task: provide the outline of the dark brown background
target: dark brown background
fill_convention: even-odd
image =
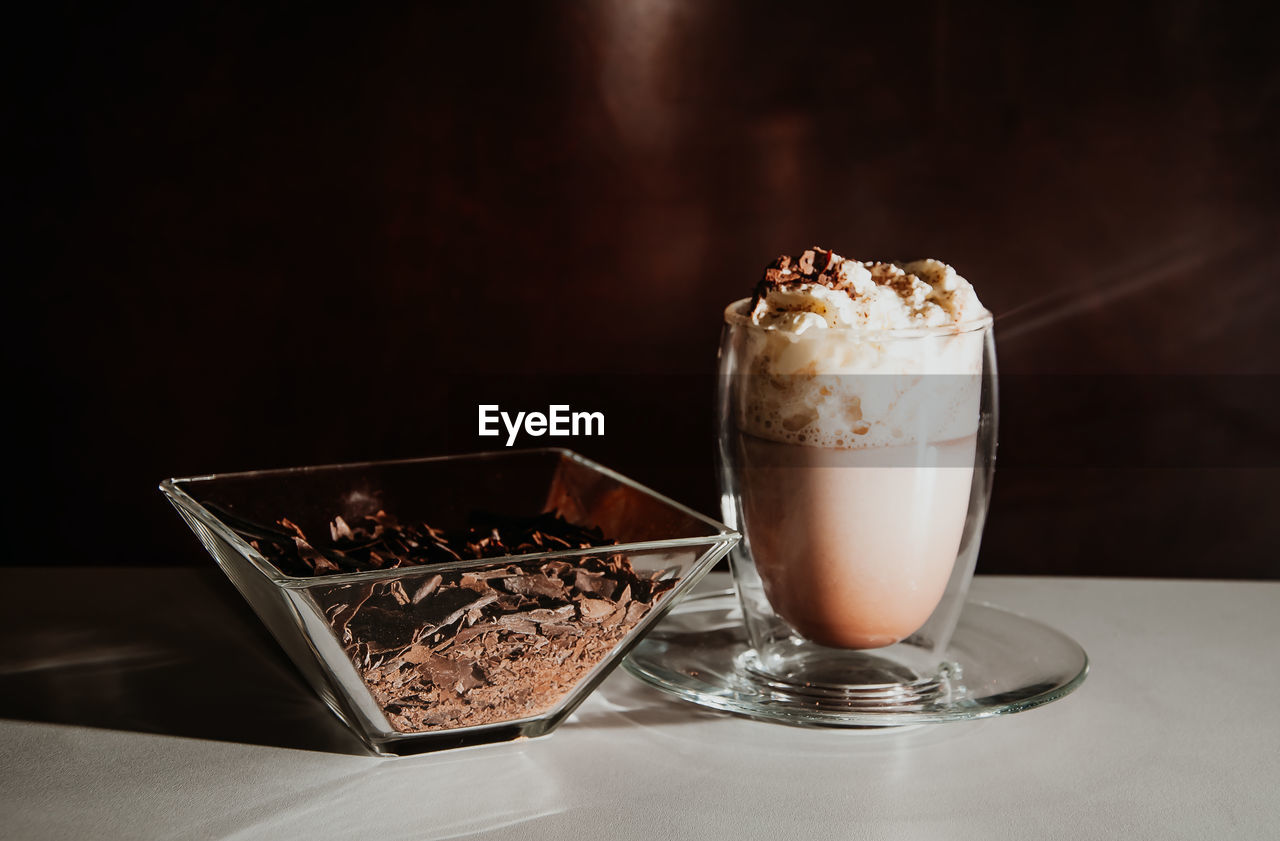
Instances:
[[[980,571],[1278,578],[1276,425],[1280,206],[1280,68],[1265,4],[1188,2],[1035,8],[1038,3],[782,4],[637,0],[627,3],[453,4],[433,9],[363,9],[329,17],[298,10],[48,5],[9,25],[11,215],[6,344],[11,438],[5,563],[209,563],[153,487],[162,476],[482,449],[471,428],[480,395],[526,410],[563,400],[608,411],[611,435],[570,444],[709,513],[716,513],[709,387],[721,308],[748,290],[768,259],[818,242],[858,257],[939,256],[961,268],[994,312],[1005,384],[1001,461]]]

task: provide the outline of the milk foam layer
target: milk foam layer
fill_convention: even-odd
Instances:
[[[748,319],[759,329],[744,331],[739,370],[747,372],[740,421],[742,430],[774,441],[821,447],[854,449],[950,440],[973,434],[977,427],[984,333],[980,328],[990,318],[968,282],[940,260],[924,260],[901,264],[847,260],[817,247],[796,258],[781,257],[767,269],[754,297],[730,306],[730,315]]]

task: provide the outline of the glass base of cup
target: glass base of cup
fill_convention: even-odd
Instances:
[[[633,676],[673,696],[709,708],[788,725],[880,731],[931,722],[967,720],[1022,712],[1065,697],[1085,680],[1089,658],[1076,642],[1062,633],[1027,618],[987,605],[967,603],[951,642],[941,651],[909,643],[867,651],[828,649],[819,653],[839,658],[807,664],[790,659],[796,652],[778,651],[781,661],[794,664],[784,669],[776,656],[762,661],[749,642],[739,601],[732,590],[696,593],[674,607],[664,620],[633,650],[623,665]],[[861,671],[850,670],[854,662],[861,664]]]
[[[754,649],[748,649],[735,658],[735,669],[754,684],[760,692],[784,703],[804,703],[816,709],[837,712],[916,712],[947,705],[953,700],[953,681],[960,678],[960,665],[946,661],[930,669],[918,669],[892,658],[868,652],[832,651],[811,652],[790,659],[772,658],[775,662],[766,663]]]

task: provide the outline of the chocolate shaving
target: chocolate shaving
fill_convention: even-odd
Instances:
[[[834,252],[816,247],[803,252],[797,259],[784,254],[765,268],[762,279],[755,288],[749,311],[754,311],[769,292],[785,284],[796,283],[814,283],[834,288],[844,288],[837,274],[841,265],[846,260]]]
[[[610,598],[616,590],[618,583],[615,579],[608,577],[602,572],[592,572],[584,570],[577,570],[573,584],[579,591],[591,593],[602,598]]]
[[[254,545],[269,561],[290,574],[312,576],[377,569],[405,569],[395,580],[316,587],[313,592],[328,622],[394,729],[407,733],[483,725],[536,716],[552,708],[636,627],[677,581],[676,570],[665,570],[652,577],[637,573],[626,556],[618,553],[507,563],[479,569],[413,571],[423,565],[608,546],[610,542],[598,529],[579,527],[550,512],[529,519],[473,514],[465,528],[448,531],[422,523],[403,523],[383,510],[352,523],[335,516],[328,526],[329,543],[315,543],[288,517],[277,521],[284,531],[254,530]]]
[[[302,577],[417,566],[474,559],[592,548],[610,543],[599,529],[575,525],[552,512],[522,519],[475,513],[465,527],[446,531],[424,523],[402,524],[392,515],[380,509],[370,516],[349,522],[337,515],[328,524],[328,542],[308,537],[299,525],[286,517],[276,521],[280,529],[259,527],[249,523],[236,524],[237,528],[267,560],[288,575]],[[561,566],[548,574],[559,574]]]
[[[600,623],[618,607],[612,602],[604,599],[584,598],[579,603],[579,608],[582,618],[593,623]]]
[[[414,604],[418,603],[438,589],[443,579],[441,575],[435,575],[428,579],[415,591],[411,599]]]
[[[355,536],[348,525],[339,514],[334,519],[330,529],[331,533],[331,539],[336,542],[340,539],[349,540],[354,540]]]
[[[527,575],[523,574],[519,574],[502,580],[509,592],[529,596],[542,596],[553,599],[564,599],[566,590],[564,583],[557,579],[552,578],[544,574]]]

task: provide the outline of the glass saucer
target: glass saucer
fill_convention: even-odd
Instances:
[[[623,664],[626,671],[659,689],[696,704],[760,719],[801,726],[874,727],[981,718],[1014,713],[1040,706],[1066,696],[1082,684],[1088,672],[1088,655],[1071,637],[1038,622],[988,604],[967,602],[951,643],[942,656],[932,681],[943,683],[943,692],[934,687],[918,701],[904,695],[901,683],[841,688],[827,684],[803,695],[759,677],[735,592],[728,590],[693,595],[679,604],[633,651]]]

